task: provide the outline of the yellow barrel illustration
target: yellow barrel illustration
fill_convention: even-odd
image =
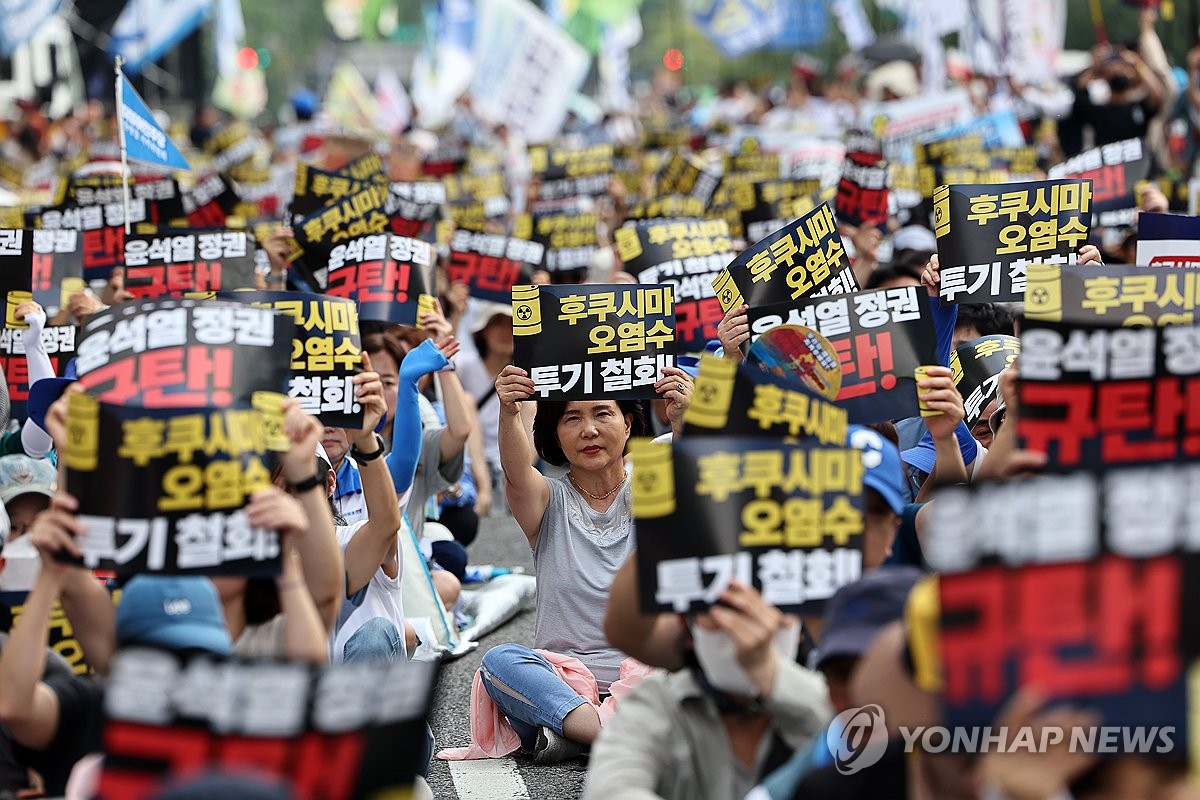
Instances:
[[[1030,319],[1045,321],[1062,321],[1062,271],[1060,265],[1044,263],[1028,264],[1025,297],[1025,316]]]
[[[671,444],[657,443],[647,437],[630,440],[628,452],[633,466],[632,498],[634,517],[643,519],[663,517],[673,513],[676,506],[675,485]]]
[[[72,392],[68,398],[67,423],[67,443],[65,451],[65,460],[68,468],[88,472],[95,471],[98,467],[99,413],[99,400],[84,392]]]
[[[259,391],[254,393],[251,398],[253,408],[261,414],[266,446],[269,450],[277,452],[285,452],[290,449],[291,442],[284,430],[284,412],[282,406],[286,395],[274,392]]]
[[[695,382],[695,390],[685,418],[686,424],[709,429],[723,429],[727,424],[738,364],[733,360],[706,354],[701,357],[699,374]]]
[[[515,336],[527,336],[539,334],[542,330],[542,318],[540,302],[540,289],[537,285],[512,286],[513,332]]]

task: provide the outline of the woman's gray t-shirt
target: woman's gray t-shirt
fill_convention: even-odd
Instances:
[[[609,509],[603,513],[595,511],[566,479],[547,478],[550,496],[534,552],[537,580],[537,614],[533,647],[577,657],[594,674],[602,694],[619,676],[619,665],[626,655],[608,644],[604,632],[604,621],[613,576],[636,547],[631,506],[630,481],[627,477]]]

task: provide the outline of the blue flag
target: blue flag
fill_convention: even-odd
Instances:
[[[0,0],[0,55],[7,57],[11,56],[14,50],[33,36],[43,24],[59,12],[63,0]]]
[[[120,116],[120,124],[127,159],[190,171],[190,166],[157,122],[143,100],[124,75],[119,74],[117,92]]]

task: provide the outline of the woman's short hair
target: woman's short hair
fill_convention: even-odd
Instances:
[[[557,438],[557,426],[566,412],[567,401],[539,401],[533,425],[533,436],[535,448],[539,456],[549,464],[560,467],[567,465],[567,459]],[[631,417],[630,438],[648,435],[649,431],[644,401],[634,400],[616,400],[618,407],[622,414]]]

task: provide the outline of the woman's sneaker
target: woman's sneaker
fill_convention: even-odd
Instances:
[[[541,764],[554,764],[578,758],[585,752],[585,747],[556,733],[550,728],[542,726],[537,734],[533,757],[535,762]]]

